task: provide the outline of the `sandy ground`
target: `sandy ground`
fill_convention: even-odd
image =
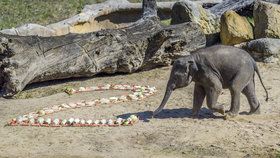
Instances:
[[[126,117],[132,113],[140,116],[142,121],[133,126],[127,127],[67,128],[10,127],[4,126],[8,120],[19,115],[23,114],[49,106],[62,103],[67,102],[119,95],[125,92],[112,91],[83,93],[70,96],[64,93],[59,93],[49,96],[39,98],[23,99],[0,99],[0,157],[101,157],[159,157],[159,158],[170,157],[280,157],[280,65],[265,65],[261,64],[260,69],[265,83],[269,89],[269,93],[271,98],[269,102],[265,102],[265,94],[260,84],[258,79],[256,79],[257,94],[262,106],[261,108],[262,114],[249,116],[242,114],[235,118],[228,120],[224,120],[217,115],[213,115],[205,106],[201,111],[199,120],[191,118],[193,84],[189,87],[177,90],[173,93],[164,111],[156,118],[151,119],[151,111],[155,110],[160,103],[163,96],[170,71],[170,67],[161,68],[149,71],[126,75],[121,75],[105,77],[99,77],[91,79],[71,81],[59,84],[42,84],[32,86],[24,93],[33,93],[38,92],[42,93],[51,89],[56,89],[68,85],[80,86],[83,85],[102,85],[108,83],[117,84],[124,83],[156,86],[159,92],[153,96],[140,102],[129,102],[116,105],[107,105],[96,107],[72,110],[55,114],[50,117],[61,117],[100,118],[107,118],[119,116]],[[219,104],[225,104],[229,109],[230,97],[228,90],[225,90],[223,95],[219,97]],[[248,111],[249,107],[246,98],[242,95],[241,102],[241,112]]]

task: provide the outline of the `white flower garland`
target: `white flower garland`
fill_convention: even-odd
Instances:
[[[35,112],[31,112],[25,115],[19,116],[17,118],[13,118],[7,125],[12,126],[27,126],[48,127],[85,127],[108,126],[112,127],[119,126],[126,126],[135,124],[139,119],[137,116],[133,115],[126,119],[120,118],[114,119],[116,120],[110,119],[106,119],[96,120],[86,119],[88,120],[77,118],[62,119],[42,118],[44,116],[66,110],[71,109],[86,107],[90,107],[100,105],[102,104],[117,103],[129,101],[134,101],[141,100],[148,97],[152,95],[156,92],[156,88],[147,86],[123,85],[114,85],[106,84],[108,85],[101,86],[85,87],[81,87],[77,90],[73,89],[74,88],[67,89],[67,93],[72,94],[83,92],[95,91],[112,90],[129,90],[134,93],[127,95],[123,95],[119,97],[113,97],[107,98],[109,99],[104,98],[93,100],[74,103],[66,103],[59,105],[55,105],[49,108],[44,108]]]

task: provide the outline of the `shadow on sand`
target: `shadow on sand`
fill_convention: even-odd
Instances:
[[[156,116],[154,118],[159,119],[178,118],[193,118],[192,115],[192,109],[186,108],[180,108],[178,109],[165,109],[160,113]],[[128,113],[116,116],[119,117],[123,118],[127,118],[131,115],[135,115],[139,117],[140,119],[141,120],[145,122],[149,122],[149,121],[152,117],[153,119],[153,111],[145,111],[141,112],[133,113]],[[224,119],[224,117],[222,116],[215,116],[212,112],[212,111],[206,108],[203,108],[200,110],[199,117],[195,119]]]

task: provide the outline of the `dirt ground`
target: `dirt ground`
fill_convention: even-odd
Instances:
[[[161,68],[149,71],[126,75],[120,75],[94,78],[63,82],[59,84],[56,82],[50,82],[31,86],[24,92],[25,96],[34,97],[27,99],[0,99],[0,157],[96,157],[100,158],[105,157],[150,157],[154,158],[175,157],[253,157],[280,157],[280,66],[276,64],[270,65],[259,64],[260,69],[265,83],[268,88],[271,99],[267,103],[265,100],[265,93],[256,77],[257,96],[260,101],[262,114],[249,116],[243,113],[249,111],[249,106],[245,97],[241,97],[241,113],[238,117],[228,120],[224,120],[217,115],[213,115],[205,106],[201,111],[199,120],[191,118],[193,84],[189,87],[177,90],[173,93],[164,111],[156,118],[151,118],[152,111],[155,110],[160,103],[164,93],[166,84],[169,77],[170,67]],[[60,89],[67,85],[71,85],[75,87],[91,85],[103,85],[108,83],[115,84],[135,84],[156,86],[158,91],[155,95],[142,101],[134,102],[128,102],[115,105],[106,105],[88,108],[71,110],[55,114],[49,117],[62,117],[67,118],[71,117],[88,118],[113,118],[118,116],[125,117],[131,114],[136,114],[140,117],[142,121],[133,126],[125,127],[109,127],[81,128],[77,127],[65,128],[12,127],[5,127],[6,122],[12,118],[29,112],[53,105],[62,103],[104,97],[117,96],[125,92],[116,91],[94,92],[78,94],[70,96],[65,93],[61,92],[48,96],[37,98],[43,93],[47,94],[56,89]],[[225,104],[228,110],[230,101],[230,94],[226,89],[219,99],[219,104]]]

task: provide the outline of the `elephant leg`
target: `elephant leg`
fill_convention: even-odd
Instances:
[[[205,91],[203,87],[197,84],[196,83],[194,89],[193,104],[193,108],[192,113],[193,111],[193,117],[198,117],[199,111],[201,109],[205,96]]]
[[[252,79],[247,86],[243,89],[242,93],[246,96],[250,106],[250,110],[249,114],[260,114],[260,104],[256,96],[255,91],[255,84],[253,79]]]
[[[209,84],[211,84],[211,87],[207,87],[206,90],[206,96],[207,104],[208,108],[214,111],[214,112],[218,112],[222,114],[223,116],[225,112],[224,110],[224,106],[222,105],[216,105],[217,103],[218,98],[220,94],[222,91],[222,85],[220,81],[216,78],[215,78],[210,81],[213,82]]]
[[[240,109],[240,98],[241,92],[247,85],[250,80],[251,77],[252,79],[253,73],[251,76],[248,72],[244,71],[241,71],[243,72],[238,73],[234,79],[233,79],[231,87],[228,89],[230,89],[231,97],[231,105],[230,110],[226,114],[232,117],[237,116]]]
[[[240,109],[240,96],[241,92],[236,90],[230,90],[231,94],[231,105],[230,109],[227,113],[227,115],[232,116],[232,117],[238,115],[238,113]]]

